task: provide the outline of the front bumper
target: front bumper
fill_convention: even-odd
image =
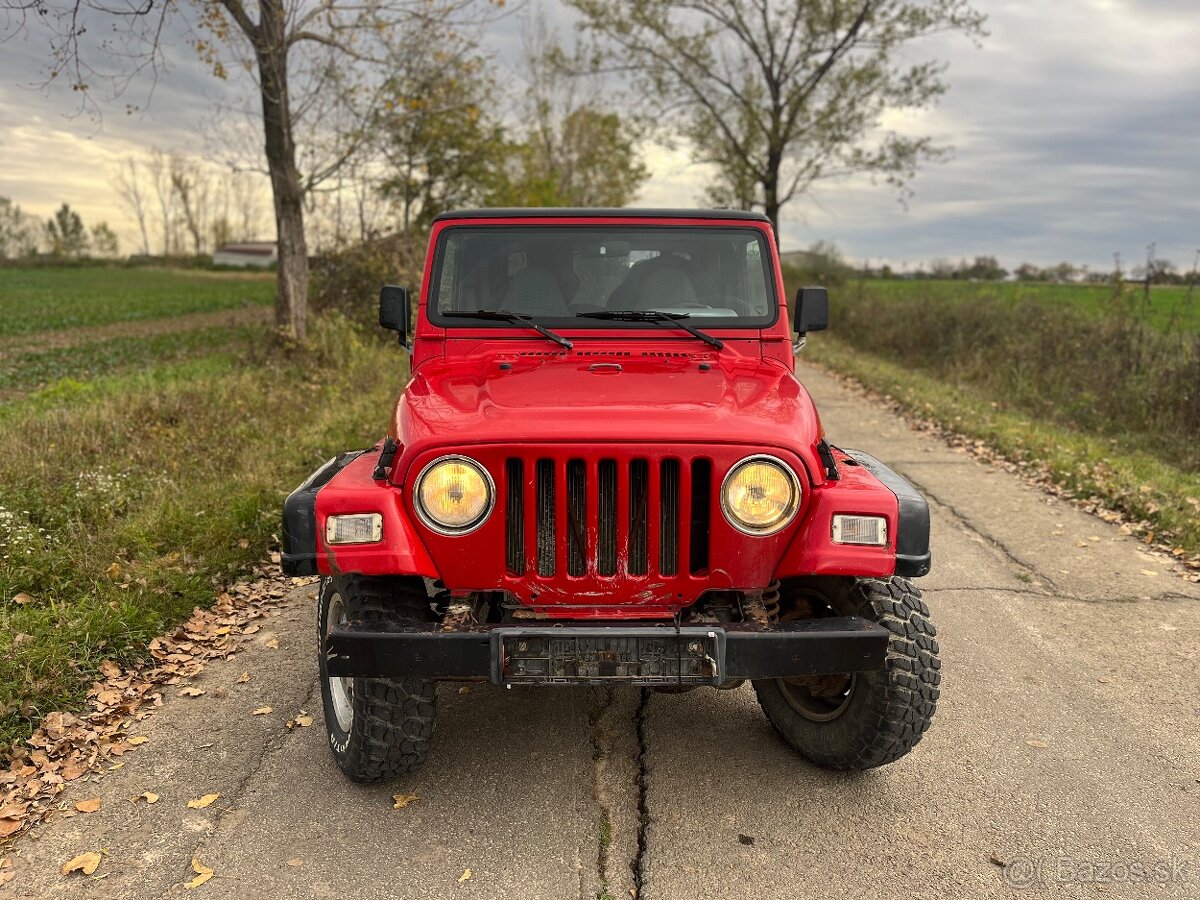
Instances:
[[[541,628],[512,625],[474,626],[447,631],[442,625],[406,626],[383,632],[352,630],[336,632],[327,637],[324,649],[327,673],[332,676],[417,677],[444,679],[488,679],[497,684],[553,684],[671,686],[714,685],[745,679],[813,676],[874,670],[884,666],[889,631],[859,617],[838,617],[777,624],[769,627],[738,624],[687,626],[660,625],[626,626],[562,625]]]

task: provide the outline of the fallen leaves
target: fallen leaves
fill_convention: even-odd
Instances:
[[[260,716],[269,714],[273,711],[272,707],[268,706],[264,706],[258,708],[253,711],[252,716]]]
[[[394,804],[393,809],[402,809],[414,803],[419,802],[420,798],[417,794],[398,794],[393,796]]]
[[[264,646],[270,649],[277,650],[279,647],[279,642],[277,637],[271,637],[264,642]]]
[[[149,791],[145,791],[132,801],[135,803],[139,800],[144,800],[148,805],[152,805],[159,801],[159,794]]]
[[[250,674],[247,672],[243,672],[235,681],[237,684],[242,684],[246,683],[250,681]]]
[[[472,875],[472,872],[470,868],[466,868],[460,876],[458,880],[459,883],[463,883],[471,879]]]
[[[294,868],[302,867],[304,863],[303,859],[297,857],[287,860],[287,865]]]
[[[65,876],[77,871],[81,872],[86,876],[90,876],[95,873],[102,860],[101,853],[90,851],[81,854],[62,864],[60,868],[61,874]]]
[[[178,696],[189,698],[194,698],[202,696],[206,694],[206,690],[194,687],[186,687],[178,692]]]
[[[190,809],[204,809],[211,805],[216,800],[220,797],[220,793],[211,793],[188,801],[186,806]]]
[[[162,687],[180,685],[183,696],[200,696],[181,683],[201,672],[210,661],[228,659],[249,642],[243,630],[257,631],[256,622],[269,614],[300,581],[282,576],[277,570],[254,580],[235,583],[218,596],[211,610],[196,609],[185,623],[149,643],[147,657],[126,667],[110,659],[100,663],[84,709],[76,714],[56,711],[48,714],[23,747],[17,747],[0,770],[0,839],[11,838],[44,819],[67,784],[94,772],[113,771],[124,765],[115,759],[151,740],[148,736],[130,733],[163,704]],[[18,595],[10,599],[19,606],[34,602],[34,597]],[[137,799],[155,803],[158,795],[148,792]],[[251,680],[248,672],[237,680],[241,683]]]
[[[74,805],[75,810],[81,813],[92,813],[97,811],[101,808],[102,802],[100,797],[93,798],[77,801]]]
[[[312,716],[302,711],[294,718],[287,721],[285,727],[290,731],[297,727],[308,727],[312,725],[314,720]]]
[[[19,592],[12,598],[12,602],[17,605],[23,606],[32,603],[34,598],[26,592]]]
[[[212,878],[214,874],[214,869],[203,865],[198,858],[193,858],[192,863],[192,868],[197,876],[183,886],[188,889],[194,889],[199,887]]]
[[[1031,747],[1036,748],[1048,748],[1048,743],[1044,741],[1037,739],[1030,739],[1026,740],[1026,744]]]

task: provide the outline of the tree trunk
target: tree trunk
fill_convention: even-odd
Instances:
[[[266,158],[272,186],[278,241],[278,266],[275,314],[277,328],[285,336],[299,340],[305,337],[309,270],[303,218],[303,192],[297,167],[288,95],[287,72],[287,50],[284,9],[279,0],[266,0],[261,5],[261,18],[256,49],[260,71]]]
[[[770,219],[775,236],[776,244],[780,241],[780,204],[778,195],[780,171],[782,164],[782,151],[772,148],[768,151],[767,166],[767,174],[763,181],[764,214]]]

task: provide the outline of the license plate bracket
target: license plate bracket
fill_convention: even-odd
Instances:
[[[650,627],[611,628],[550,627],[546,628],[501,628],[493,632],[493,681],[498,684],[577,684],[588,685],[621,684],[648,686],[720,685],[724,673],[725,635],[721,629],[697,627],[676,628]]]

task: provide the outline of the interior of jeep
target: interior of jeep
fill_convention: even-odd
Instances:
[[[594,312],[662,312],[698,318],[733,319],[740,325],[773,317],[769,252],[760,230],[734,227],[569,227],[451,228],[443,235],[438,252],[430,314],[436,321],[438,313],[500,311],[559,321]]]

